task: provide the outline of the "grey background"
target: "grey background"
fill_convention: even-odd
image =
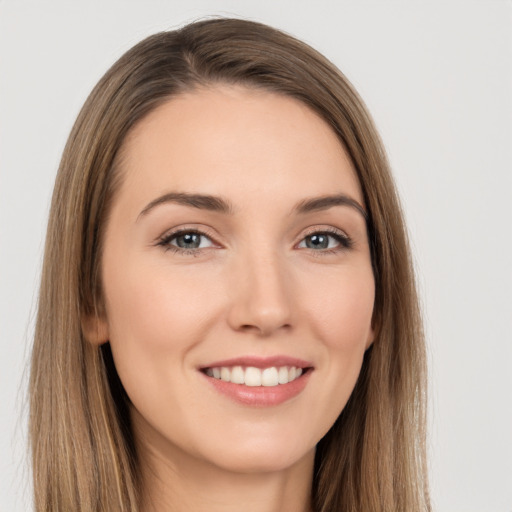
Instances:
[[[424,307],[429,348],[430,380],[429,448],[433,497],[438,512],[512,512],[512,241],[512,2],[499,0],[430,2],[398,1],[205,1],[46,1],[0,0],[0,512],[30,511],[31,492],[26,443],[26,370],[33,324],[46,221],[53,181],[65,140],[87,93],[115,59],[146,35],[210,14],[234,15],[259,20],[285,30],[312,44],[338,65],[361,93],[374,117],[387,147],[408,220]]]

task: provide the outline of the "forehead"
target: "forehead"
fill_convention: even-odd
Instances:
[[[252,197],[258,202],[264,193],[266,198],[297,200],[301,197],[341,192],[350,194],[356,200],[362,202],[360,187],[352,164],[337,136],[329,125],[307,106],[295,99],[272,92],[238,86],[223,85],[181,94],[155,109],[132,129],[123,146],[121,164],[124,194],[151,200],[153,195],[173,190],[232,196],[235,204],[237,195],[246,201]]]

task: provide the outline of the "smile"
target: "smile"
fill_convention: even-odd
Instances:
[[[302,368],[283,366],[276,367],[276,366],[265,368],[235,366],[231,367],[225,366],[218,367],[206,368],[205,372],[209,377],[236,384],[241,384],[250,387],[257,387],[261,386],[270,387],[287,384],[294,381],[301,376],[303,372]]]
[[[288,401],[301,394],[310,379],[314,367],[312,363],[304,360],[286,356],[265,357],[265,358],[248,356],[234,359],[219,361],[200,368],[210,386],[219,393],[244,406],[263,407],[275,406]]]

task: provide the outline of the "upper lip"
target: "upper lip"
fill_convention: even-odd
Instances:
[[[286,366],[300,368],[309,368],[313,366],[311,362],[298,358],[285,355],[279,355],[267,357],[253,356],[249,355],[216,361],[200,367],[200,369],[223,367],[243,366],[244,367],[254,367],[262,369],[272,367],[281,367]]]

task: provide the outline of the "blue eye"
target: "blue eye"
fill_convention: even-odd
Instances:
[[[336,252],[334,251],[352,247],[352,243],[349,237],[340,232],[318,231],[305,236],[298,246],[300,248],[305,248],[319,251]]]
[[[202,235],[194,232],[180,234],[174,237],[173,241],[173,245],[175,245],[180,248],[187,249],[196,249],[200,247],[203,238],[206,238]]]
[[[209,247],[213,247],[214,245],[211,239],[205,234],[201,232],[193,230],[185,230],[181,231],[175,232],[165,236],[160,240],[158,244],[170,250],[187,253],[198,252],[202,249]]]
[[[162,246],[165,250],[169,250],[186,255],[199,255],[204,248],[216,247],[210,236],[200,231],[194,230],[181,230],[163,236],[159,241],[157,245]],[[326,254],[335,253],[352,247],[352,242],[350,238],[341,231],[324,231],[312,232],[304,237],[296,248],[309,249],[320,254]]]

